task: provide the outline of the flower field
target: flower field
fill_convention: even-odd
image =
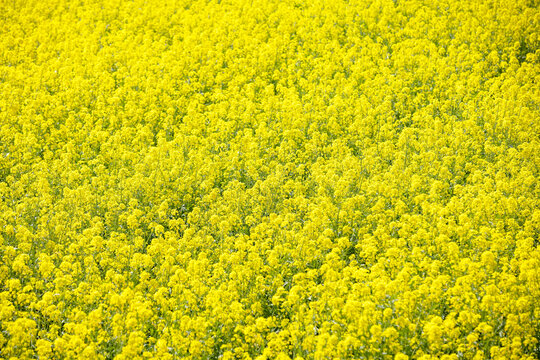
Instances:
[[[170,0],[6,0],[0,2],[0,358],[5,359],[424,359],[540,359],[540,2],[536,0],[366,0],[206,0],[202,1]]]

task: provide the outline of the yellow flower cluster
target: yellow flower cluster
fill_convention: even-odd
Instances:
[[[129,0],[14,0],[0,4],[0,359],[83,359],[189,358],[198,359],[534,359],[540,356],[540,7],[537,0],[329,0]]]

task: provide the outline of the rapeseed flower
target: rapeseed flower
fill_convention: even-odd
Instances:
[[[102,1],[49,0],[1,3],[0,82],[0,358],[82,358],[103,359],[166,358],[283,359],[368,358],[395,359],[534,359],[540,354],[539,154],[540,150],[540,14],[537,1],[441,1],[430,3],[415,0],[323,1]]]

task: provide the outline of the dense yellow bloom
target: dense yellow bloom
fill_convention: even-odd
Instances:
[[[307,359],[350,358],[411,359],[534,359],[540,355],[540,184],[540,14],[538,1],[376,0],[323,1],[225,0],[156,0],[16,1],[1,2],[0,80],[0,358],[133,359],[140,358]]]

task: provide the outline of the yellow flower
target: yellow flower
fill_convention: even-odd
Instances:
[[[52,356],[52,344],[51,342],[44,339],[38,339],[36,343],[36,347],[38,355],[41,358],[51,358]]]
[[[540,25],[537,9],[525,0],[500,2],[496,7],[479,0],[437,3],[408,1],[349,2],[248,1],[166,2],[158,1],[110,2],[47,0],[40,2],[5,2],[0,43],[0,316],[0,347],[5,358],[346,358],[371,357],[443,359],[491,357],[495,359],[533,358],[539,342],[535,337],[540,281],[538,171],[540,100],[538,89]]]

